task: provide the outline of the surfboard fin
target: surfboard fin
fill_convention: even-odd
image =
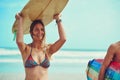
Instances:
[[[13,41],[15,41],[16,38],[16,34],[17,30],[15,30],[14,33]]]

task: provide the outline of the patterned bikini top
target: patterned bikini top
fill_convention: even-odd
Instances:
[[[31,54],[32,52],[32,47],[31,50],[30,54],[25,63],[25,68],[32,68],[36,66],[42,66],[44,68],[48,68],[50,66],[50,62],[47,56],[47,54],[45,54],[45,57],[43,61],[39,64],[34,60]]]

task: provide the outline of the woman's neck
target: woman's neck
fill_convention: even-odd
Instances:
[[[32,47],[37,49],[41,49],[42,47],[42,43],[40,42],[33,41],[31,44]]]

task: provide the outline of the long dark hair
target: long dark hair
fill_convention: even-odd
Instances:
[[[33,30],[36,24],[41,24],[43,26],[44,30],[44,35],[42,41],[43,45],[45,42],[45,27],[43,22],[41,21],[43,20],[37,19],[39,20],[34,20],[31,25],[30,28],[30,32],[32,39],[33,37],[32,36],[33,34]]]

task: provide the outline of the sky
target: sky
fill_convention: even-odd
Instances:
[[[63,23],[67,39],[67,40],[62,49],[71,49],[90,50],[107,50],[110,44],[116,42],[120,40],[120,0],[69,0],[68,4],[66,6],[62,12],[61,11],[62,16],[61,18]],[[7,47],[12,48],[17,48],[16,42],[12,40],[14,36],[12,32],[12,27],[15,20],[15,14],[21,11],[25,5],[29,0],[0,0],[0,42],[0,47],[3,48]],[[58,38],[57,26],[54,20],[51,23],[46,26],[46,42],[49,43],[54,43]],[[29,34],[24,36],[24,41],[25,43],[29,43],[32,42],[30,35]]]

